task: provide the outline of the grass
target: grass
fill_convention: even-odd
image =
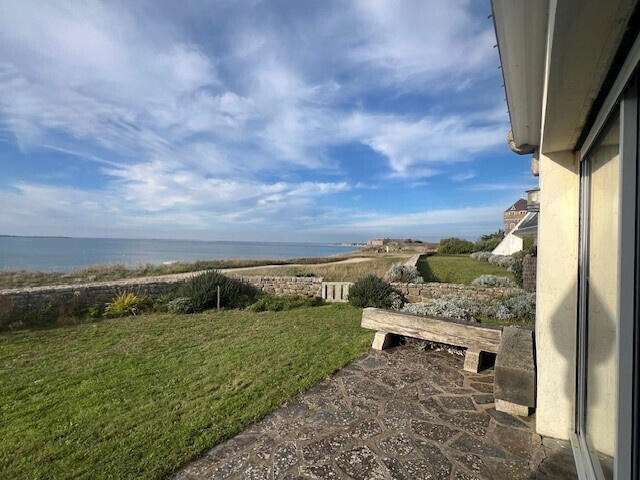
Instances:
[[[345,305],[329,305],[281,312],[254,313],[243,311],[208,312],[196,315],[152,314],[47,330],[20,331],[0,335],[0,478],[161,478],[212,446],[237,433],[287,400],[343,366],[369,347],[373,333],[360,329],[361,310]]]
[[[303,276],[312,275],[317,277],[321,277],[326,281],[355,281],[359,278],[372,274],[377,276],[382,277],[393,264],[405,261],[409,256],[378,256],[366,261],[355,263],[345,263],[330,265],[264,268],[254,269],[244,271],[240,270],[233,272],[234,275],[289,276]]]
[[[160,265],[148,264],[136,267],[126,267],[122,264],[108,265],[95,265],[69,272],[42,272],[20,271],[8,272],[0,271],[0,289],[42,286],[106,281],[191,272],[212,269],[238,268],[268,265],[307,264],[317,264],[340,261],[350,256],[333,256],[331,257],[280,259],[228,259],[188,262],[178,262],[166,265]]]
[[[433,255],[435,256],[422,257],[417,266],[419,271],[426,282],[433,282],[463,284],[468,285],[477,277],[484,274],[489,274],[507,277],[513,281],[513,276],[507,269],[485,262],[472,259],[467,255]]]

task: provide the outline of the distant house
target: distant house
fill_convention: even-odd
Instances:
[[[524,238],[532,238],[536,245],[537,239],[539,207],[539,189],[535,188],[527,191],[527,199],[520,199],[513,204],[504,212],[505,232],[504,238],[491,253],[498,255],[511,255],[524,249]]]
[[[370,240],[366,243],[370,246],[375,247],[381,247],[386,245],[390,243],[391,240],[388,238],[376,238],[374,239]]]
[[[526,199],[520,198],[518,200],[505,210],[503,216],[505,228],[505,235],[512,231],[521,220],[526,216],[528,212],[527,205],[528,203]]]

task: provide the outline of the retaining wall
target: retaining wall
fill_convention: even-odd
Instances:
[[[536,292],[537,263],[537,257],[529,254],[524,257],[523,262],[523,289],[528,292]]]
[[[486,287],[467,285],[443,283],[430,282],[428,283],[393,283],[392,285],[402,293],[407,299],[411,303],[423,302],[434,298],[438,298],[445,295],[454,294],[467,296],[481,300],[487,300],[523,292],[518,288],[492,287]]]
[[[274,295],[299,295],[307,297],[322,297],[322,285],[323,279],[318,277],[289,277],[267,276],[243,276],[241,277],[233,277],[245,282],[251,284],[265,292]]]
[[[127,292],[154,297],[174,293],[186,279],[203,272],[192,272],[182,274],[104,282],[71,285],[49,286],[0,290],[0,329],[19,326],[26,316],[46,316],[52,318],[73,316],[92,306],[103,306],[120,293]],[[322,296],[322,279],[313,277],[244,276],[236,278],[251,284],[265,292],[275,295],[300,295],[308,297]]]

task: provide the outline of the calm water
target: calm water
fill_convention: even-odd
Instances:
[[[168,262],[231,258],[268,258],[279,259],[309,257],[321,257],[353,251],[357,248],[324,244],[302,243],[266,243],[248,242],[165,240],[133,239],[43,238],[20,237],[0,237],[0,270],[67,271],[93,264],[110,264],[119,263],[131,266],[150,263],[157,264]]]

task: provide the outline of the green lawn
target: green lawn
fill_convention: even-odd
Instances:
[[[472,259],[467,255],[462,256],[448,255],[433,255],[435,256],[421,257],[417,266],[423,278],[427,282],[453,283],[460,284],[470,284],[477,277],[484,274],[489,274],[508,277],[509,279],[514,280],[513,276],[508,270],[486,262]]]
[[[0,478],[160,478],[219,442],[235,434],[291,397],[338,369],[369,348],[373,333],[360,328],[361,310],[345,305],[330,305],[282,312],[251,313],[246,311],[209,312],[186,316],[159,314],[138,316],[54,329],[0,334]]]

